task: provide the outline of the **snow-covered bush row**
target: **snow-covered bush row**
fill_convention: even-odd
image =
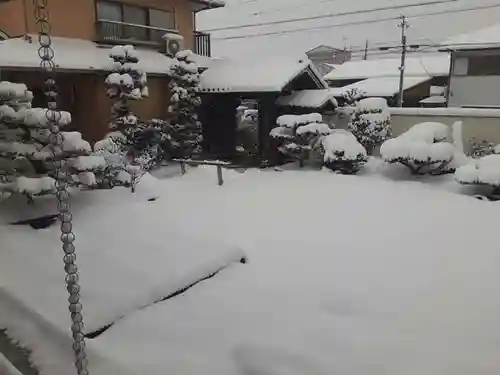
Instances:
[[[450,137],[450,130],[448,126],[444,124],[435,122],[424,122],[414,126],[400,136],[386,141],[382,146],[380,150],[381,156],[386,162],[393,163],[399,163],[408,167],[413,174],[439,174],[446,170],[447,165],[454,159],[455,147],[447,141]]]
[[[203,138],[201,122],[199,121],[196,108],[201,105],[201,99],[199,94],[200,88],[200,80],[199,67],[196,62],[193,51],[188,50],[178,52],[174,59],[170,69],[169,75],[171,79],[169,84],[169,88],[172,95],[168,109],[169,116],[170,134],[172,141],[172,150],[174,153],[173,157],[190,158],[198,156],[203,152],[202,145]]]
[[[277,120],[278,127],[271,130],[270,135],[277,143],[278,150],[285,156],[299,161],[302,167],[307,161],[314,165],[322,165],[324,152],[321,142],[322,138],[328,135],[332,132],[332,128],[328,125],[322,122],[322,116],[317,113],[303,115],[286,115],[280,116]]]
[[[81,186],[92,187],[96,185],[95,173],[103,169],[105,165],[104,159],[99,157],[91,156],[91,147],[78,132],[60,132],[58,142],[60,146],[54,148],[53,143],[55,136],[51,133],[52,126],[63,127],[71,124],[71,115],[65,111],[57,112],[44,108],[31,108],[32,94],[24,84],[5,82],[0,82],[0,191],[12,193],[25,194],[30,201],[35,196],[55,193],[55,179],[63,176],[56,176],[56,167],[62,165],[66,168],[64,177],[69,185],[77,187]]]
[[[348,127],[357,139],[365,148],[370,156],[375,149],[391,136],[392,132],[391,123],[391,119],[388,105],[386,100],[382,98],[368,98],[357,101],[353,109],[350,121]]]
[[[334,130],[333,132],[322,139],[322,145],[325,153],[324,158],[324,165],[330,170],[344,174],[354,174],[358,172],[368,160],[367,153],[365,149],[357,140],[353,134],[345,130],[339,129],[341,130]]]

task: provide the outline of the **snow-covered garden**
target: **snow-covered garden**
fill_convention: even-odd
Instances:
[[[497,223],[500,218],[499,206],[450,191],[451,176],[429,178],[441,180],[432,184],[398,181],[406,170],[369,159],[361,176],[346,176],[313,170],[225,171],[226,184],[222,187],[215,185],[213,167],[192,168],[185,176],[162,180],[146,175],[133,196],[126,189],[80,192],[73,197],[77,253],[80,268],[86,333],[114,323],[110,328],[88,341],[90,373],[207,374],[364,374],[402,374],[415,372],[430,374],[497,374],[500,330],[499,261]],[[41,231],[7,223],[51,209],[50,197],[20,211],[18,201],[3,201],[2,213],[0,265],[0,325],[31,351],[34,364],[47,374],[69,374],[72,370],[66,302],[57,225]],[[216,275],[163,302],[154,303],[219,271]]]
[[[0,81],[0,340],[5,330],[13,345],[22,348],[40,374],[63,375],[75,373],[61,251],[56,199],[66,194],[55,181],[69,185],[76,245],[90,374],[253,375],[403,375],[497,375],[500,371],[500,282],[497,225],[500,219],[500,205],[475,199],[474,193],[488,194],[500,188],[500,157],[497,146],[468,157],[464,151],[459,121],[451,127],[435,122],[417,124],[401,135],[392,138],[391,120],[386,101],[352,92],[346,100],[351,119],[346,130],[324,122],[320,113],[280,116],[269,134],[277,151],[290,163],[271,169],[224,170],[224,186],[215,185],[215,167],[200,166],[181,173],[148,172],[166,158],[199,156],[201,152],[201,125],[197,117],[199,72],[190,52],[179,52],[172,65],[168,121],[137,118],[129,102],[148,97],[147,79],[131,46],[111,49],[112,66],[106,79],[107,95],[112,100],[110,133],[92,148],[79,133],[63,131],[72,120],[69,113],[31,107],[32,95],[26,85]],[[242,121],[254,123],[255,110],[245,110]],[[0,370],[13,368],[0,355]],[[255,145],[252,140],[246,152],[253,158]],[[43,216],[43,222],[25,221]],[[72,252],[64,259],[76,260]]]

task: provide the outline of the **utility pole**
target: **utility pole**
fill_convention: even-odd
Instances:
[[[401,23],[397,26],[401,28],[401,45],[402,49],[401,56],[400,75],[399,89],[398,98],[398,107],[403,107],[404,85],[404,77],[406,65],[407,44],[406,31],[409,26],[406,16],[402,15],[401,18]]]
[[[368,56],[368,43],[369,45],[368,38],[366,41],[364,53],[364,58],[362,59],[367,60]]]

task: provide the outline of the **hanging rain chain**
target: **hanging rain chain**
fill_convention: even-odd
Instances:
[[[50,144],[54,155],[52,163],[55,172],[57,205],[61,227],[61,240],[64,253],[64,268],[66,273],[65,280],[69,296],[68,300],[72,323],[71,328],[73,340],[73,350],[75,358],[75,365],[78,375],[88,375],[87,366],[88,362],[85,350],[85,340],[83,328],[82,306],[80,302],[80,290],[78,270],[75,262],[76,258],[74,242],[75,238],[72,228],[72,215],[69,202],[68,181],[68,173],[63,157],[63,137],[59,129],[62,113],[57,107],[57,89],[55,79],[54,51],[50,34],[51,26],[49,21],[48,0],[33,0],[39,43],[38,54],[41,60],[40,66],[45,78],[44,93],[47,98],[48,106],[46,117],[50,134]]]

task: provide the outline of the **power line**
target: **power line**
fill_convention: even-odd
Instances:
[[[429,1],[412,4],[402,5],[390,6],[360,10],[326,14],[313,16],[296,18],[284,20],[264,22],[258,23],[237,25],[218,28],[206,29],[201,31],[208,32],[221,31],[239,29],[262,26],[282,24],[298,22],[321,19],[344,16],[351,15],[357,15],[382,11],[404,9],[416,7],[453,3],[461,0],[432,0],[434,1]]]
[[[261,33],[247,34],[224,37],[212,37],[212,40],[227,40],[251,38],[264,36],[277,35],[285,35],[295,33],[315,31],[329,29],[344,26],[360,25],[385,22],[399,19],[399,17],[387,17],[385,18],[381,18],[370,20],[347,22],[321,26],[291,29],[282,31],[276,31]],[[500,7],[500,4],[496,4],[492,5],[488,5],[476,7],[442,11],[418,14],[410,17],[409,19],[433,16],[437,15],[457,13],[470,11],[490,9]]]

